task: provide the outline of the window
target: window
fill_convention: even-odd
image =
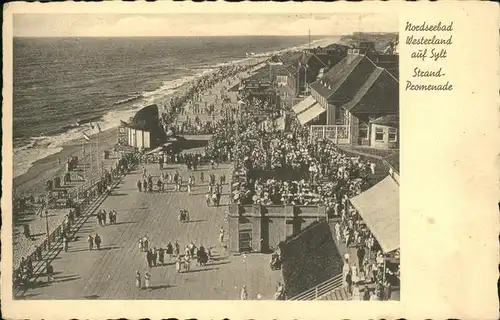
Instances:
[[[388,135],[389,137],[389,142],[396,142],[397,140],[397,129],[390,128],[389,131]]]
[[[378,128],[378,126],[375,130],[375,141],[383,141],[384,139],[384,132],[383,128]]]

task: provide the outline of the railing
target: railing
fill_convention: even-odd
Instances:
[[[337,144],[350,144],[350,136],[349,132],[350,128],[349,125],[312,125],[310,129],[311,136],[310,134],[312,140],[319,139],[328,139],[332,141]]]
[[[304,301],[309,300],[315,300],[328,293],[342,286],[342,274],[333,277],[323,282],[318,285],[303,292],[299,294],[288,300],[296,300],[294,301],[300,300]]]
[[[31,252],[25,257],[33,262],[33,273],[28,280],[36,280],[44,269],[52,254],[51,251],[56,250],[57,253],[58,244],[62,241],[61,235],[63,234],[63,223],[51,231],[48,237],[50,239],[45,239],[41,244],[29,251]],[[71,234],[75,234],[81,225],[98,206],[102,203],[109,193],[109,190],[104,188],[100,193],[97,188],[97,181],[91,182],[87,189],[83,190],[84,198],[80,198],[80,202],[76,205],[79,207],[80,214],[75,216],[75,222],[70,224],[69,230]],[[111,175],[111,180],[109,184],[113,190],[126,173],[120,173],[114,170]],[[14,291],[17,293],[24,291],[27,287],[18,282],[19,279],[14,279]],[[13,269],[13,278],[23,267],[19,265],[15,265]],[[43,206],[38,210],[37,214],[40,214],[40,210],[44,210]],[[80,221],[80,225],[76,227],[76,220]]]

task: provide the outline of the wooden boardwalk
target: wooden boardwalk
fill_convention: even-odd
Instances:
[[[231,256],[218,243],[219,228],[223,225],[227,235],[227,224],[223,221],[227,206],[216,207],[206,207],[204,195],[208,188],[206,183],[200,185],[199,174],[203,169],[206,179],[211,170],[218,177],[224,172],[230,177],[228,165],[213,170],[203,167],[196,172],[197,184],[190,196],[185,192],[175,192],[172,185],[168,185],[168,191],[164,193],[149,193],[137,192],[136,183],[143,173],[138,171],[127,175],[100,207],[106,210],[114,209],[118,212],[116,225],[98,226],[95,216],[91,216],[77,234],[78,238],[70,243],[68,252],[63,252],[54,260],[55,282],[51,284],[42,283],[36,288],[28,290],[24,295],[24,299],[171,299],[175,300],[190,299],[218,300],[237,299],[242,286],[246,285],[250,300],[254,299],[259,292],[264,299],[273,299],[276,285],[281,278],[281,271],[271,271],[268,264],[270,256],[263,254],[250,254],[246,256]],[[146,234],[150,239],[150,246],[165,247],[169,241],[179,241],[182,253],[184,247],[192,241],[198,246],[213,247],[212,251],[218,260],[198,268],[193,262],[191,272],[177,274],[173,260],[170,264],[167,256],[165,266],[148,268],[144,253],[139,250],[138,239]],[[135,274],[137,270],[143,275],[148,269],[152,276],[152,290],[138,290],[135,286]],[[96,232],[101,236],[103,243],[100,251],[89,251],[86,239],[89,234],[95,235]],[[178,170],[186,182],[190,172],[177,165],[172,165],[163,171],[174,172]],[[185,223],[178,222],[178,213],[181,208],[189,211],[191,222]],[[229,185],[225,184],[221,204],[228,204]],[[148,172],[157,177],[159,173],[158,165],[147,165]]]

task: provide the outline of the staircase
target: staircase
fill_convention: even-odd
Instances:
[[[321,283],[316,286],[305,291],[288,300],[302,301],[313,300],[349,300],[349,295],[346,290],[342,286],[342,273]]]
[[[339,301],[346,300],[351,300],[351,295],[347,292],[347,288],[343,287],[340,287],[323,295],[316,300],[335,300]]]

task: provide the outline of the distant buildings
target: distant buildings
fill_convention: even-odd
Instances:
[[[372,51],[373,45],[365,44],[358,50],[350,49],[345,57],[331,68],[325,68],[318,72],[317,79],[309,85],[309,94],[300,102],[294,106],[293,110],[300,124],[310,126],[313,138],[325,138],[332,139],[339,144],[361,145],[379,148],[398,148],[399,144],[398,120],[399,106],[399,83],[396,76],[387,69],[379,66],[370,58],[374,56],[376,60],[393,68],[393,72],[397,73],[397,68],[394,69],[394,58],[385,58],[380,55],[357,53],[361,51],[368,53]]]
[[[398,40],[387,42],[387,35],[374,33],[374,37],[385,37],[386,50],[381,50],[384,46],[366,40],[352,41],[350,46],[334,44],[324,48],[318,47],[270,58],[268,65],[255,75],[242,81],[242,91],[255,96],[266,96],[277,95],[273,103],[279,103],[282,108],[285,104],[291,107],[297,120],[301,125],[309,127],[313,138],[331,139],[340,144],[389,149],[399,148],[399,57],[397,53]]]

